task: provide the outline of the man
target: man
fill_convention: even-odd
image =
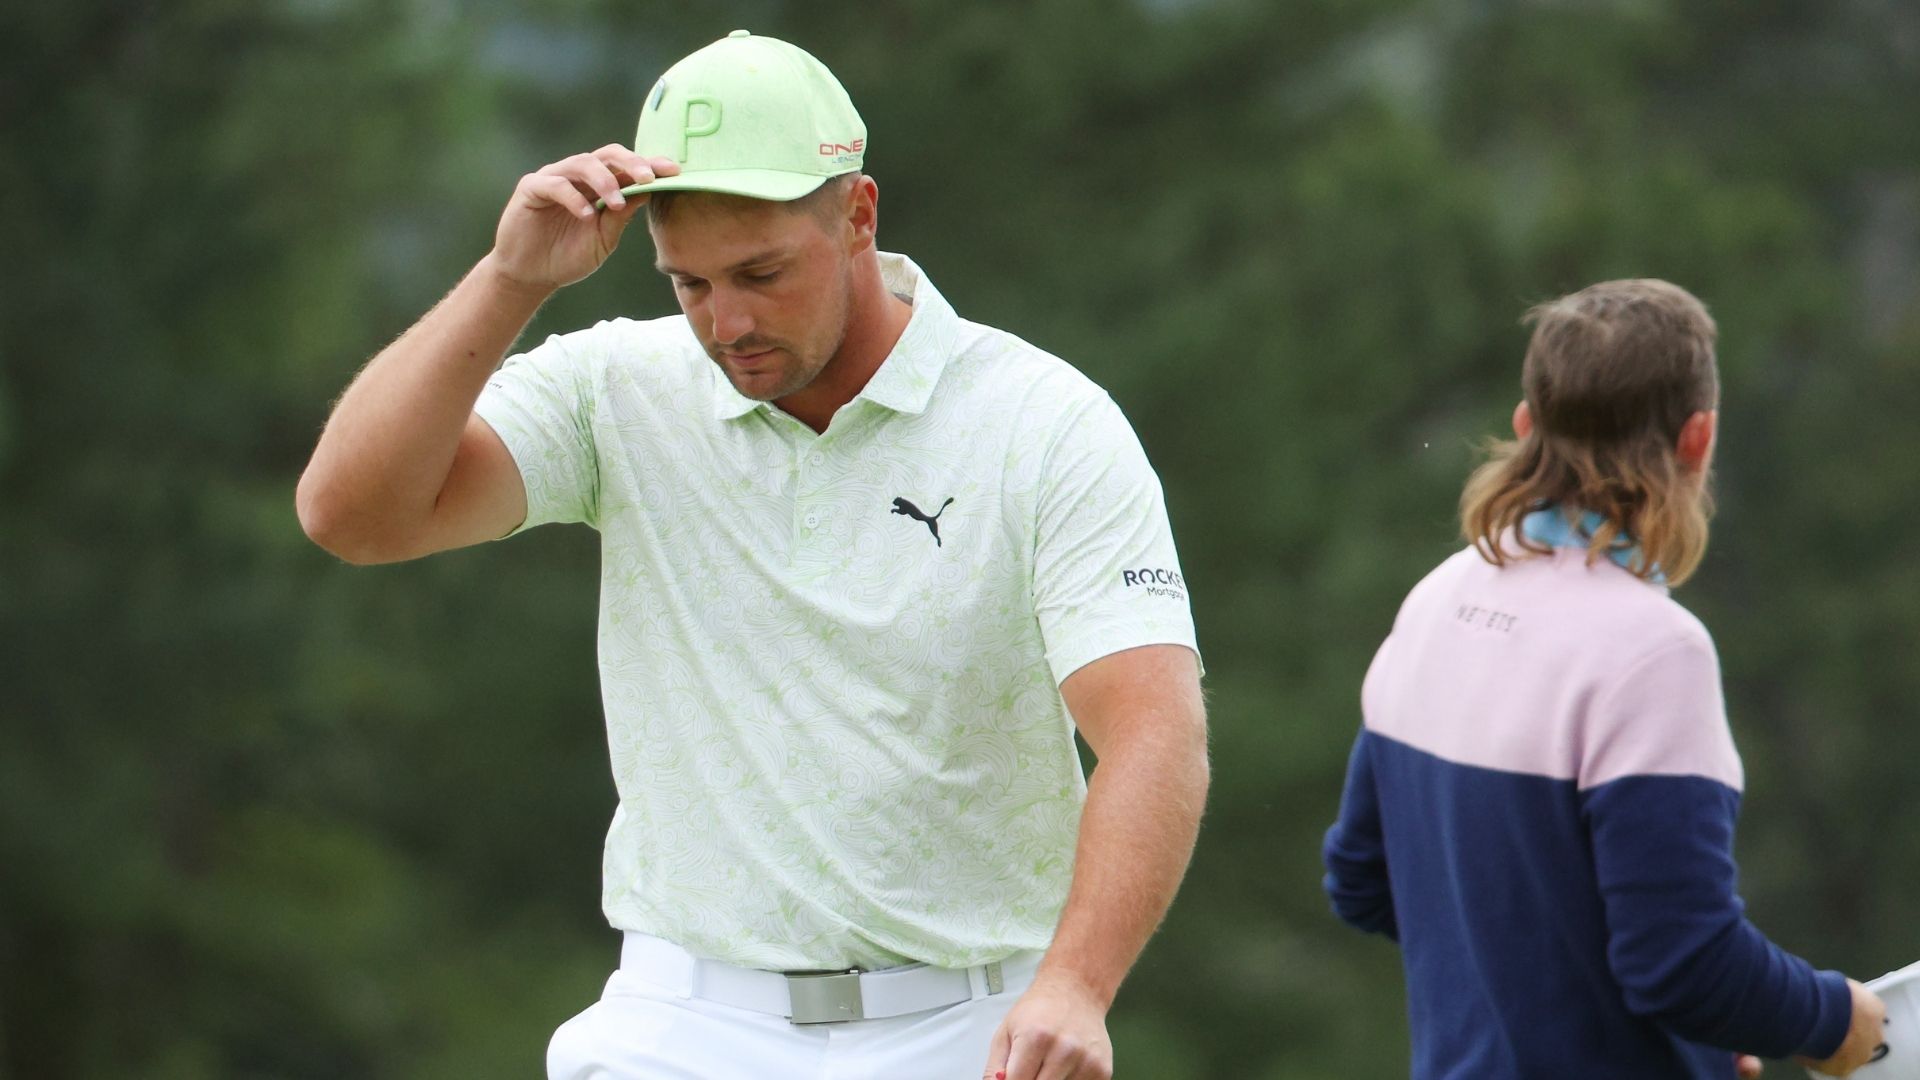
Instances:
[[[570,157],[522,178],[499,223],[494,247],[441,304],[367,366],[340,401],[298,488],[300,519],[316,542],[354,563],[408,559],[556,521],[586,521],[603,534],[600,664],[618,806],[606,845],[604,906],[625,947],[602,1000],[556,1032],[547,1063],[552,1077],[1108,1078],[1113,1066],[1104,1017],[1122,978],[1167,908],[1190,855],[1208,777],[1192,623],[1157,480],[1111,399],[1070,367],[1009,335],[960,319],[913,263],[877,250],[877,184],[862,173],[866,129],[836,78],[800,48],[740,30],[671,67],[644,101],[635,144]],[[644,204],[657,254],[686,318],[604,322],[498,363],[544,299],[602,265]],[[1084,783],[1071,737],[1076,726],[1100,760]]]

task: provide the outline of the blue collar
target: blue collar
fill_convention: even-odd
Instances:
[[[1566,547],[1588,548],[1594,534],[1607,520],[1595,511],[1583,511],[1577,527],[1557,505],[1549,503],[1527,514],[1520,523],[1524,539],[1555,548]],[[1630,571],[1641,550],[1628,536],[1620,535],[1610,546],[1606,556],[1614,563]],[[1649,580],[1657,584],[1665,584],[1665,576],[1656,567]]]

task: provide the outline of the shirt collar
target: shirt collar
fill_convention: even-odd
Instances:
[[[738,393],[717,364],[708,357],[711,383],[713,387],[713,412],[716,419],[728,420],[735,419],[750,413],[766,404],[746,397]]]
[[[858,396],[897,412],[916,415],[924,411],[950,356],[960,327],[957,314],[915,263],[903,255],[882,252],[878,254],[884,287],[890,292],[908,298],[912,306],[911,318],[897,343]],[[710,377],[714,386],[714,415],[720,419],[735,419],[772,403],[754,401],[738,393],[717,365],[710,365]]]
[[[1577,525],[1557,504],[1547,503],[1527,514],[1521,521],[1521,533],[1525,539],[1554,548],[1569,547],[1588,548],[1593,536],[1606,521],[1604,516],[1594,511],[1581,512]],[[1640,547],[1629,537],[1620,533],[1610,545],[1605,555],[1615,564],[1630,570],[1640,555]],[[1665,584],[1665,575],[1655,566],[1649,580],[1657,584]]]

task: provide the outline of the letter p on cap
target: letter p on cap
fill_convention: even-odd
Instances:
[[[691,95],[686,99],[680,162],[688,161],[690,154],[690,141],[695,138],[712,135],[720,129],[722,109],[718,100],[705,95]],[[706,109],[704,116],[696,126],[695,113],[697,107]]]

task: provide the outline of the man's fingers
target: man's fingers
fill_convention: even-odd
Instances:
[[[1737,1076],[1742,1080],[1757,1080],[1763,1075],[1763,1064],[1757,1056],[1740,1054],[1735,1056]]]
[[[1037,1039],[1021,1039],[1014,1042],[1002,1077],[997,1077],[990,1065],[987,1080],[1109,1080],[1112,1071],[1095,1067],[1085,1047],[1066,1039],[1042,1041]]]
[[[594,156],[628,183],[647,183],[657,175],[650,160],[625,147],[614,143],[594,151]]]
[[[679,164],[672,159],[664,157],[647,157],[618,144],[609,144],[594,151],[591,156],[612,172],[620,187],[647,184],[657,178],[679,175]],[[603,193],[596,191],[604,204],[619,207]],[[638,199],[644,203],[645,193],[639,193]]]
[[[1109,1080],[1111,1074],[1091,1067],[1091,1057],[1086,1047],[1070,1039],[1061,1039],[1052,1046],[1037,1076],[1037,1080]]]
[[[545,205],[557,205],[578,216],[591,219],[594,215],[594,209],[572,180],[559,175],[540,173],[524,177],[520,188],[535,208]]]
[[[608,207],[618,210],[626,206],[625,198],[619,193],[622,186],[607,163],[594,154],[583,153],[565,160],[557,171],[584,186],[584,194],[591,196],[597,195]]]
[[[1047,1043],[1031,1037],[1012,1038],[1003,1080],[1041,1080],[1041,1069],[1047,1058]]]
[[[581,196],[579,204],[586,207],[583,217],[591,217],[595,209],[604,204],[617,210],[625,208],[626,200],[619,193],[622,185],[608,166],[593,154],[578,154],[543,167],[529,177],[562,182],[570,186]],[[552,202],[562,203],[580,212],[574,205],[574,199],[550,198]],[[542,184],[539,189],[544,194],[558,190],[547,184]]]
[[[1007,1027],[1004,1022],[997,1028],[991,1041],[986,1065],[981,1080],[1005,1080],[1005,1068],[1010,1049],[1010,1037]]]

